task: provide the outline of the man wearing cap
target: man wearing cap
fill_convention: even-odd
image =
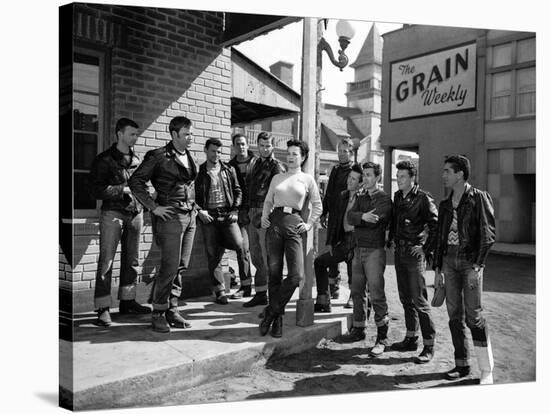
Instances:
[[[470,172],[470,161],[463,155],[450,155],[444,160],[443,181],[445,187],[451,190],[449,196],[440,203],[438,224],[433,267],[436,273],[434,283],[436,287],[444,282],[446,304],[449,317],[449,325],[454,348],[455,367],[446,374],[447,379],[457,379],[470,375],[470,352],[466,336],[466,324],[470,330],[481,374],[479,384],[493,384],[492,370],[494,365],[491,345],[486,322],[482,313],[482,279],[485,261],[491,247],[495,241],[495,223],[494,210],[491,197],[487,192],[475,188],[468,183]]]

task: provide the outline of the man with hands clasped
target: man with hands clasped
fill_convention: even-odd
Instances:
[[[468,183],[470,171],[470,162],[465,156],[459,155],[447,156],[444,162],[443,181],[446,188],[452,190],[449,196],[439,204],[439,217],[433,266],[436,274],[434,283],[436,287],[444,283],[446,303],[449,319],[449,323],[454,349],[455,367],[446,374],[447,379],[457,379],[470,375],[469,352],[466,336],[465,320],[470,330],[481,374],[479,384],[493,384],[492,372],[494,363],[486,322],[482,314],[481,296],[482,292],[482,278],[485,261],[491,247],[495,241],[495,222],[493,205],[490,195],[486,192],[475,188]]]

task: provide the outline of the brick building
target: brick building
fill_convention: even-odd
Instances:
[[[231,137],[231,73],[230,50],[223,45],[240,38],[256,35],[288,23],[288,18],[277,16],[256,16],[218,12],[76,3],[60,7],[60,225],[59,278],[61,308],[69,312],[91,310],[99,250],[99,203],[90,197],[88,175],[94,157],[115,142],[114,125],[119,117],[128,117],[140,124],[140,137],[134,149],[142,159],[147,151],[165,145],[170,139],[168,125],[172,117],[182,115],[192,119],[194,128],[194,140],[191,151],[200,164],[204,161],[203,145],[208,138],[220,138],[224,144],[223,152],[229,157]],[[205,253],[200,228],[196,234],[190,267],[184,276],[184,297],[209,293]],[[148,294],[145,282],[158,271],[160,252],[153,242],[149,214],[146,213],[140,248],[141,271],[138,281],[138,297],[142,299]],[[118,288],[119,256],[117,252],[113,275],[113,289]]]

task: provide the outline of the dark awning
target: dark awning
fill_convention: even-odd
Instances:
[[[280,28],[301,19],[300,17],[288,16],[280,16],[253,14],[232,13],[225,13],[225,29],[222,38],[222,46],[227,47],[252,39],[257,36],[264,34],[272,30]]]
[[[238,98],[232,97],[231,100],[231,123],[234,124],[251,122],[260,119],[295,114],[295,112],[279,108],[246,101]]]

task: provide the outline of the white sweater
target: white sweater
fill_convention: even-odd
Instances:
[[[301,171],[299,172],[287,172],[275,175],[272,180],[264,203],[262,215],[263,218],[268,218],[272,210],[276,207],[290,207],[300,211],[305,207],[304,202],[308,196],[312,206],[310,217],[307,222],[311,224],[317,222],[322,212],[322,204],[319,192],[318,187],[312,176]]]

